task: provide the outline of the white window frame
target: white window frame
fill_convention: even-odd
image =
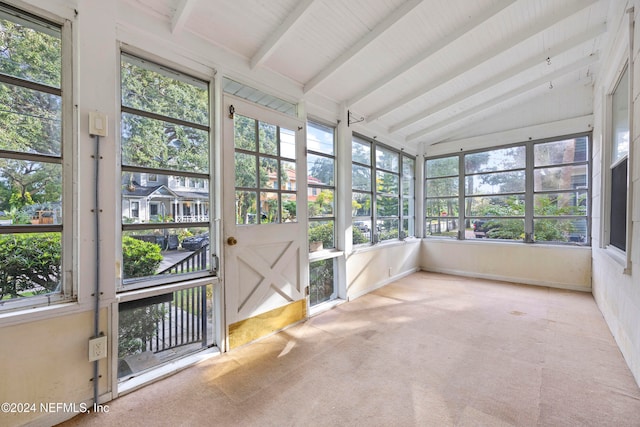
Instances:
[[[75,102],[73,80],[74,59],[73,54],[73,34],[71,21],[49,14],[44,15],[40,12],[37,12],[7,4],[3,5],[9,10],[13,9],[16,13],[25,16],[29,15],[31,19],[55,26],[60,28],[61,46],[61,78],[60,85],[62,105],[61,110],[61,125],[62,131],[60,161],[62,168],[62,208],[65,213],[61,234],[61,282],[60,291],[44,295],[39,295],[3,301],[0,305],[0,313],[24,309],[36,309],[66,302],[77,301],[78,285],[73,279],[79,266],[76,254],[76,246],[73,232],[76,219],[76,202],[73,196],[73,184],[76,180],[77,173],[75,159],[77,151],[77,133],[71,130],[76,129],[73,106]]]
[[[160,69],[172,73],[188,82],[195,81],[206,84],[209,92],[209,128],[208,132],[209,146],[209,188],[214,188],[215,178],[216,153],[213,141],[215,115],[214,110],[214,91],[215,83],[213,78],[204,76],[198,72],[192,71],[172,62],[123,44],[118,59],[118,70],[121,70],[122,57],[128,57],[135,61],[147,62]],[[218,260],[217,255],[218,250],[215,240],[214,223],[209,217],[207,229],[211,237],[210,269],[197,272],[181,274],[177,276],[171,275],[164,277],[154,276],[125,282],[121,275],[116,288],[119,298],[131,291],[139,291],[144,295],[155,292],[154,289],[160,289],[165,286],[169,287],[182,288],[187,283],[205,282],[210,283],[216,283],[217,271]],[[180,188],[185,188],[188,182],[189,172],[179,175],[170,172],[182,173],[175,171],[166,171],[167,180],[173,180]],[[214,206],[215,194],[209,189],[209,207]],[[121,223],[117,241],[122,242],[122,231],[129,226]],[[118,99],[121,104],[122,80],[118,79]],[[199,223],[176,223],[176,225],[181,224],[181,228],[187,226],[198,226]],[[119,259],[122,259],[122,243],[119,244]],[[144,215],[150,215],[150,205],[147,201],[145,208],[149,210]],[[118,175],[122,174],[122,161],[120,161]],[[193,203],[190,199],[182,202],[182,210],[186,203]],[[141,224],[147,227],[151,224]],[[120,144],[118,150],[123,149]]]
[[[604,128],[602,162],[603,177],[601,190],[602,194],[602,210],[603,226],[601,232],[601,245],[623,268],[624,274],[631,274],[631,257],[633,226],[632,221],[633,191],[632,192],[633,156],[633,63],[625,56],[606,95],[604,113]],[[626,238],[625,251],[610,243],[611,233],[611,198],[612,170],[626,160],[627,162]],[[627,154],[613,161],[613,130],[614,126],[613,119],[613,97],[626,71],[629,79],[628,84],[628,102],[629,146]]]

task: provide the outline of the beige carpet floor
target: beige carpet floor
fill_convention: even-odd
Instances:
[[[280,333],[202,363],[108,403],[110,413],[81,415],[64,424],[67,426],[468,426],[640,426],[640,391],[590,294],[420,272],[391,284],[351,302],[343,304]]]

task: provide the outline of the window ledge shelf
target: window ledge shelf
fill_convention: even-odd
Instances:
[[[327,259],[343,256],[344,255],[344,251],[334,250],[321,250],[323,251],[311,252],[309,254],[309,260],[310,262]]]

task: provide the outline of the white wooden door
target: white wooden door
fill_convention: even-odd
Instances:
[[[305,286],[307,271],[308,247],[307,243],[306,170],[304,143],[304,122],[232,97],[225,97],[223,165],[223,206],[224,278],[227,326],[232,325],[296,302],[306,310]]]

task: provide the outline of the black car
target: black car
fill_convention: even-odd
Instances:
[[[482,220],[474,220],[472,223],[472,227],[476,238],[481,238],[486,237],[486,235],[489,230],[486,221]]]
[[[183,240],[181,244],[183,249],[193,251],[200,249],[205,246],[209,244],[209,233],[204,233],[194,236],[188,237]]]

